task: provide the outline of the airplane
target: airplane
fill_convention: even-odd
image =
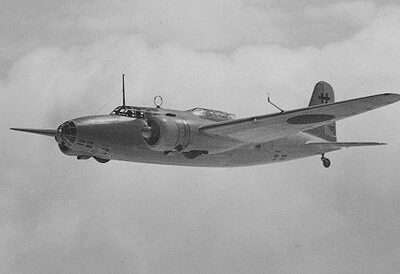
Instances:
[[[105,163],[111,160],[117,160],[156,164],[205,167],[238,167],[280,162],[312,156],[320,155],[324,168],[330,168],[331,162],[325,155],[330,152],[345,148],[384,145],[384,143],[370,142],[337,142],[336,129],[336,121],[400,101],[400,94],[386,93],[342,101],[335,102],[334,91],[329,83],[321,81],[315,85],[308,107],[285,111],[280,108],[268,98],[268,102],[281,111],[276,113],[236,119],[234,115],[227,112],[197,107],[187,110],[162,109],[162,97],[154,97],[155,107],[139,107],[125,105],[125,75],[122,74],[122,104],[106,115],[97,115],[75,118],[62,123],[57,129],[10,128],[14,130],[54,137],[62,153],[81,160],[93,158],[100,163]]]

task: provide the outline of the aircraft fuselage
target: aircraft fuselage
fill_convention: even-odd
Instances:
[[[336,127],[337,121],[400,101],[400,94],[385,93],[335,102],[334,90],[327,82],[321,81],[315,85],[308,107],[284,111],[267,99],[269,103],[279,109],[280,113],[258,115],[236,119],[234,115],[223,111],[201,108],[196,108],[184,111],[161,108],[162,99],[159,95],[154,98],[155,108],[126,106],[123,80],[123,103],[107,115],[87,116],[70,120],[60,125],[57,129],[10,128],[14,130],[55,137],[60,149],[64,154],[81,159],[93,158],[102,164],[114,160],[170,165],[217,167],[249,166],[291,160],[320,154],[323,166],[328,169],[331,164],[325,153],[345,148],[385,145],[384,143],[372,142],[341,142],[337,140]]]
[[[321,150],[306,148],[306,143],[310,141],[318,141],[319,138],[306,133],[301,133],[273,141],[250,144],[241,142],[232,138],[206,134],[199,132],[198,127],[216,122],[192,114],[192,112],[151,108],[138,110],[142,113],[134,113],[137,109],[126,115],[115,114],[95,116],[90,116],[73,119],[61,125],[57,131],[56,139],[62,152],[68,155],[75,156],[79,159],[86,159],[93,157],[100,162],[106,162],[110,160],[118,160],[158,164],[190,166],[224,167],[235,166],[245,166],[278,162],[320,154]],[[157,131],[158,136],[152,136],[153,132],[147,133],[145,129],[150,127],[149,131]],[[156,130],[156,121],[158,125]]]

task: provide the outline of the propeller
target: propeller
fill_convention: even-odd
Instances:
[[[156,122],[153,120],[144,119],[143,122],[142,135],[144,139],[149,145],[153,145],[157,143],[160,137],[161,131],[160,127],[157,122]]]
[[[147,139],[151,138],[152,134],[153,134],[152,131],[152,127],[146,122],[148,121],[144,121],[144,124],[142,130],[142,134],[143,138]]]

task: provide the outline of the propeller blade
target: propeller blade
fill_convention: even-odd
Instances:
[[[53,137],[56,136],[57,131],[53,129],[35,129],[17,128],[9,128],[12,130],[25,132],[42,135]]]

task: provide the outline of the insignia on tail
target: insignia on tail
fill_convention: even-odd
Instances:
[[[334,103],[335,101],[334,91],[332,87],[328,82],[320,81],[315,85],[313,93],[310,100],[309,106],[313,106],[323,104],[327,104]],[[337,138],[336,137],[336,124],[337,123],[333,122],[330,124],[319,127],[306,131],[308,133],[326,140],[332,142],[336,142]]]

